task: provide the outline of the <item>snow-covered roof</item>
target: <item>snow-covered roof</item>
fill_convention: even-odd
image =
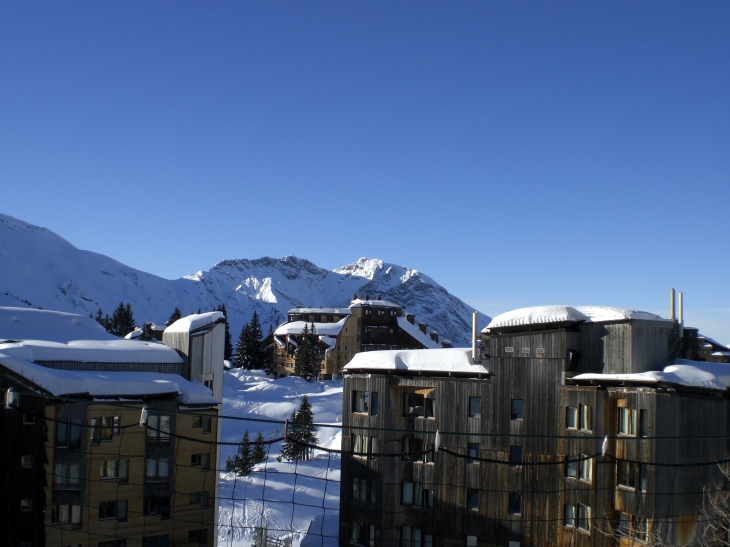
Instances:
[[[363,352],[357,353],[349,363],[343,369],[347,371],[364,370],[395,370],[440,373],[487,374],[488,370],[482,364],[475,364],[471,358],[471,350],[463,348],[453,348],[445,349],[418,350],[394,350]]]
[[[165,332],[172,333],[189,332],[194,331],[224,319],[223,313],[218,311],[199,314],[193,314],[179,319],[174,323],[165,329]]]
[[[397,317],[397,322],[400,328],[418,341],[428,349],[432,349],[441,348],[442,346],[431,339],[428,335],[423,333],[419,328],[409,322],[406,317]]]
[[[356,299],[351,301],[350,308],[366,306],[387,307],[394,307],[401,308],[401,306],[397,304],[383,300],[368,300]]]
[[[296,308],[289,310],[288,314],[342,314],[351,315],[351,310],[348,308]]]
[[[0,340],[45,340],[64,343],[73,340],[119,340],[119,338],[109,333],[94,319],[81,315],[56,311],[27,308],[0,307]]]
[[[286,344],[282,339],[277,336],[274,336],[273,338],[274,340],[281,349],[282,349],[286,348]]]
[[[174,349],[159,343],[115,338],[111,340],[75,340],[65,343],[42,340],[24,340],[18,343],[0,343],[0,351],[12,355],[23,355],[25,359],[36,362],[43,361],[64,361],[110,363],[180,363],[185,362]]]
[[[329,336],[324,335],[320,335],[319,337],[319,341],[324,343],[328,345],[329,349],[333,349],[336,345],[337,339]]]
[[[176,374],[145,372],[72,371],[47,368],[9,354],[6,347],[0,347],[0,365],[25,378],[40,388],[53,395],[60,396],[87,394],[92,397],[102,399],[121,397],[128,399],[173,393],[178,393],[177,399],[179,403],[188,405],[199,404],[217,404],[218,402],[207,387],[197,382],[191,382]]]
[[[714,352],[710,355],[715,356],[730,356],[730,351],[716,351],[718,352]]]
[[[495,317],[481,332],[486,332],[490,329],[502,327],[510,327],[527,325],[572,322],[593,322],[597,323],[604,322],[630,320],[671,321],[652,313],[627,309],[601,306],[572,306],[556,305],[554,306],[540,306],[523,308],[506,312]]]
[[[335,323],[313,323],[317,334],[337,337],[348,319],[347,317]],[[301,334],[305,326],[310,327],[312,323],[301,321],[295,321],[282,324],[275,330],[274,334],[279,336],[284,335],[296,335]]]
[[[695,387],[718,390],[724,390],[730,386],[730,364],[688,360],[684,359],[675,359],[674,363],[666,366],[662,371],[652,371],[630,374],[597,374],[589,373],[576,375],[571,380],[578,381],[589,381],[598,382],[602,381],[635,383],[636,384],[650,384],[667,383],[682,386]]]
[[[142,336],[143,332],[140,328],[134,328],[136,329],[129,333],[123,338],[128,339],[136,339]]]

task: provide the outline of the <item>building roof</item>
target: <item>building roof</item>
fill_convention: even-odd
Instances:
[[[348,308],[296,308],[289,310],[288,314],[308,314],[312,313],[317,314],[343,314],[350,315],[352,311]]]
[[[64,343],[74,340],[119,340],[119,338],[109,333],[95,320],[86,316],[70,313],[29,308],[0,307],[0,340],[43,340]]]
[[[433,341],[429,335],[423,333],[419,328],[408,321],[406,317],[401,316],[397,318],[398,326],[416,340],[428,349],[435,349],[443,347],[436,342]]]
[[[394,303],[383,300],[368,300],[356,299],[351,301],[350,308],[367,306],[382,307],[386,307],[401,308],[402,306]]]
[[[312,323],[303,321],[296,321],[284,323],[277,328],[274,333],[276,336],[287,335],[296,335],[301,334],[305,326],[310,327],[313,323],[316,330],[316,334],[321,335],[325,335],[334,337],[338,336],[348,318],[344,318],[335,323],[322,323],[316,322]]]
[[[616,321],[637,320],[664,321],[669,322],[670,320],[652,313],[627,309],[601,306],[575,306],[556,305],[552,306],[540,306],[523,308],[504,313],[494,317],[482,332],[487,332],[491,329],[503,327],[513,327],[531,325],[557,323],[571,323],[592,322],[596,323]]]
[[[656,385],[662,383],[680,386],[701,388],[725,391],[730,385],[730,364],[688,360],[684,359],[675,359],[673,363],[666,366],[660,371],[649,371],[641,373],[625,374],[599,374],[587,373],[574,376],[571,380],[575,382],[602,383],[627,383],[641,385]]]
[[[48,368],[8,354],[7,347],[0,347],[0,367],[20,376],[47,393],[56,396],[88,396],[100,399],[138,399],[162,395],[177,394],[177,399],[180,404],[193,405],[214,405],[218,403],[208,388],[197,382],[191,382],[176,374],[146,372],[71,371]]]
[[[409,371],[442,374],[456,373],[466,375],[483,375],[489,372],[482,364],[475,364],[471,357],[471,350],[462,348],[418,350],[394,350],[363,352],[357,353],[349,363],[343,369],[348,372],[361,371]]]
[[[225,319],[223,313],[218,311],[199,314],[193,314],[179,319],[165,329],[165,332],[170,333],[191,332],[213,324]]]

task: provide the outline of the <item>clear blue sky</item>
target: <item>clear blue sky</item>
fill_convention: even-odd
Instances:
[[[2,212],[50,228],[79,247],[106,254],[132,266],[172,279],[208,267],[225,258],[297,255],[330,269],[367,255],[420,270],[490,316],[521,306],[562,303],[615,305],[667,314],[669,287],[685,291],[688,322],[730,344],[730,4],[726,2],[175,2],[0,2],[0,183]]]

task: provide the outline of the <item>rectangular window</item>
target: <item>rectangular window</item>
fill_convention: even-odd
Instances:
[[[568,456],[566,458],[566,463],[565,478],[578,478],[578,470],[579,466],[578,457]]]
[[[202,433],[204,434],[208,434],[212,432],[212,417],[208,416],[204,416],[202,419]],[[169,432],[169,424],[168,426],[168,434]],[[169,416],[168,419],[169,421]]]
[[[564,505],[564,526],[569,527],[575,527],[575,507],[572,505]]]
[[[413,483],[404,481],[402,484],[401,501],[401,505],[413,505]]]
[[[578,529],[586,532],[590,532],[591,520],[591,509],[589,506],[579,503],[577,507],[577,511],[578,515],[577,520],[577,525]]]
[[[425,417],[424,396],[421,394],[407,392],[403,394],[403,417]]]
[[[117,478],[118,474],[118,460],[105,460],[100,463],[100,479],[104,479]]]
[[[631,518],[629,514],[625,513],[619,513],[618,517],[617,528],[617,532],[620,537],[629,537],[631,533]]]
[[[129,464],[129,459],[119,460],[118,471],[118,481],[121,483],[126,483],[128,480],[129,472],[128,474]]]
[[[623,460],[617,460],[617,485],[625,488],[636,489],[637,483],[638,465],[635,463]]]
[[[208,508],[209,496],[207,491],[203,492],[195,492],[190,494],[189,500],[190,504],[198,504],[202,508]]]
[[[472,511],[479,511],[479,491],[475,489],[467,489],[467,510]]]
[[[524,399],[511,399],[511,420],[523,420],[524,418],[523,411],[523,407]]]
[[[477,536],[468,535],[467,537],[466,535],[466,547],[477,547],[478,541]]]
[[[521,514],[521,495],[517,493],[509,493],[509,515],[517,515]]]
[[[58,420],[56,424],[55,447],[67,447],[69,440],[69,420]]]
[[[79,489],[79,474],[80,468],[79,464],[55,464],[54,487],[56,489]]]
[[[168,496],[153,496],[144,498],[144,515],[160,515],[162,519],[167,519],[170,515],[170,505]]]
[[[593,458],[589,458],[584,454],[580,454],[579,476],[579,480],[587,482],[592,482],[593,472]]]
[[[208,546],[208,539],[207,529],[200,529],[198,530],[193,530],[189,531],[189,536],[188,541],[193,543],[197,543],[198,547]]]
[[[522,465],[522,458],[523,452],[522,454],[523,446],[510,446],[510,459],[509,461],[510,467],[518,467]]]
[[[109,416],[107,417],[101,417],[101,441],[111,441],[112,439],[114,428],[114,417]]]
[[[26,425],[31,425],[35,423],[35,416],[31,413],[27,412],[23,412],[23,424]]]
[[[369,455],[369,459],[373,460],[377,459],[378,447],[378,437],[376,436],[371,436],[370,438]]]
[[[479,463],[478,459],[480,456],[480,443],[468,443],[468,463]]]
[[[435,419],[436,406],[435,399],[425,398],[424,401],[425,417],[428,419]]]
[[[70,509],[70,505],[64,504],[66,505],[53,505],[52,508],[51,520],[52,524],[65,524],[70,523],[71,513]]]
[[[374,480],[370,481],[369,499],[369,503],[373,505],[376,504],[377,494],[377,481]]]
[[[145,476],[147,481],[167,481],[169,478],[169,458],[146,458],[146,472]]]
[[[201,467],[201,471],[205,471],[209,470],[209,463],[210,459],[209,454],[205,453],[203,454],[197,454],[191,455],[191,467]]]
[[[142,547],[169,547],[169,537],[166,533],[165,535],[147,536],[142,538]]]
[[[592,407],[587,405],[579,405],[579,429],[584,431],[588,431],[592,430]]]
[[[639,464],[639,492],[647,492],[647,464]]]
[[[649,422],[648,415],[648,411],[645,409],[639,409],[639,437],[648,437]]]
[[[20,502],[20,507],[22,512],[29,512],[33,511],[33,500],[31,499],[21,499]]]
[[[423,445],[423,441],[415,437],[407,436],[403,438],[402,443],[403,461],[416,461],[422,459]]]
[[[101,440],[101,426],[99,418],[90,418],[90,426],[89,430],[90,434],[90,440],[92,444],[99,444]]]
[[[375,526],[373,525],[369,525],[368,544],[369,547],[375,547]]]
[[[481,398],[476,396],[469,396],[469,417],[481,417]]]
[[[365,524],[357,521],[351,521],[350,526],[350,542],[355,544],[362,545],[365,540]]]
[[[32,468],[33,466],[33,456],[22,456],[21,459],[21,467],[27,469]]]
[[[353,478],[352,489],[352,499],[363,503],[366,501],[367,497],[366,487],[367,483],[366,479],[362,478]]]
[[[370,414],[374,416],[378,414],[378,392],[371,392],[370,403]]]
[[[577,429],[578,425],[578,407],[566,407],[566,429]]]
[[[635,409],[623,408],[619,408],[618,425],[618,435],[636,436],[637,417],[637,413]]]
[[[427,464],[434,463],[434,444],[427,444],[425,448],[425,452],[423,454],[422,459],[422,463]]]
[[[115,500],[113,501],[103,501],[99,503],[99,520],[115,519],[120,523],[127,523],[127,500]]]
[[[170,427],[171,421],[170,416],[162,416],[152,415],[148,417],[147,424],[147,437],[148,441],[159,442],[169,442],[170,434]]]

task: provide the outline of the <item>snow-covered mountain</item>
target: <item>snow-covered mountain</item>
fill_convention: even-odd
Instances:
[[[243,324],[257,311],[265,330],[284,321],[288,310],[300,306],[314,307],[347,306],[354,295],[376,297],[398,303],[433,330],[456,344],[469,342],[472,308],[427,276],[408,268],[365,258],[332,271],[320,268],[307,260],[295,257],[223,260],[207,271],[201,271],[176,280],[168,280],[127,266],[104,255],[79,249],[49,230],[0,213],[0,306],[27,306],[94,315],[100,307],[110,314],[120,301],[131,302],[138,324],[144,321],[163,323],[177,305],[184,314],[213,309],[220,304],[226,305],[234,341]],[[479,322],[481,329],[489,322],[489,318],[480,313]]]

